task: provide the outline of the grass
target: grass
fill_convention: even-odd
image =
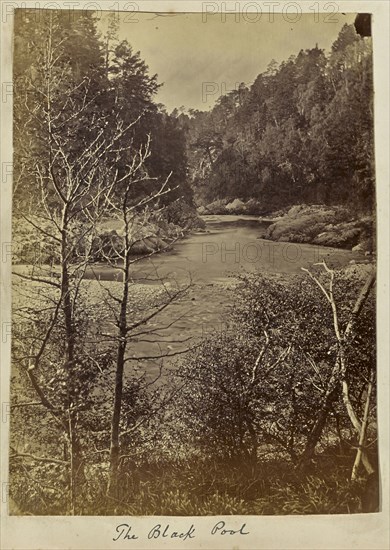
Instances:
[[[124,469],[121,486],[121,494],[117,502],[107,502],[102,492],[98,503],[98,510],[91,510],[87,513],[109,514],[189,516],[227,515],[347,514],[361,512],[360,497],[363,485],[362,479],[352,483],[349,479],[350,469],[344,458],[339,458],[338,464],[333,457],[330,461],[326,458],[320,460],[314,471],[307,475],[300,474],[291,463],[279,461],[253,464],[227,462],[223,463],[211,460],[188,462],[173,462],[154,465],[145,464],[136,469]]]
[[[77,514],[81,515],[182,516],[237,515],[295,515],[318,514],[345,514],[361,512],[361,497],[365,479],[350,482],[350,458],[333,455],[318,457],[315,465],[308,474],[301,474],[290,462],[278,460],[255,464],[243,461],[225,462],[209,459],[186,461],[181,460],[149,464],[145,462],[136,466],[133,462],[123,466],[118,499],[106,497],[107,470],[98,465],[83,487]],[[13,484],[11,496],[20,513],[38,515],[61,515],[65,513],[64,507],[67,497],[59,492],[47,492],[40,490],[39,496],[31,494],[27,501],[22,481]],[[46,484],[50,487],[52,483],[48,480]]]

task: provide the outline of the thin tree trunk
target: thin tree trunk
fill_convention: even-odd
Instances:
[[[68,432],[70,455],[70,508],[73,516],[76,512],[76,503],[79,490],[79,482],[82,478],[82,466],[81,449],[77,434],[75,413],[72,409],[73,403],[73,382],[75,359],[75,338],[74,315],[70,289],[70,280],[68,266],[68,240],[66,216],[67,216],[67,207],[65,206],[64,213],[62,234],[61,263],[62,274],[61,281],[61,294],[63,302],[63,308],[65,324],[66,342],[66,360],[67,382],[67,394],[65,406],[68,412]]]
[[[130,261],[130,248],[128,234],[128,228],[126,224],[125,247],[125,266],[122,296],[120,308],[119,327],[119,342],[117,354],[115,381],[114,401],[111,428],[110,455],[110,472],[107,493],[111,496],[117,498],[118,494],[119,453],[120,447],[119,435],[123,392],[123,378],[125,358],[127,343],[127,308],[129,285]]]
[[[313,457],[315,449],[321,437],[327,421],[328,415],[332,408],[332,406],[338,396],[338,385],[331,391],[327,392],[325,398],[314,425],[308,437],[304,452],[302,454],[299,461],[299,468],[304,469]]]
[[[335,410],[333,410],[334,418],[335,416],[336,429],[339,440],[339,450],[341,455],[345,455],[345,449],[340,423],[340,419],[338,413],[337,414]]]
[[[61,229],[61,307],[64,315],[65,331],[65,367],[67,375],[67,392],[64,405],[67,412],[63,418],[63,424],[68,439],[70,466],[70,510],[73,516],[76,512],[77,495],[79,490],[78,483],[83,466],[80,442],[78,438],[76,426],[77,422],[76,413],[73,409],[74,403],[73,399],[74,395],[73,391],[75,358],[75,342],[76,336],[74,318],[74,310],[72,302],[69,268],[69,213],[70,199],[66,192],[61,191],[61,187],[58,183],[56,174],[53,168],[53,145],[55,141],[53,137],[52,112],[52,99],[53,69],[55,65],[54,54],[52,42],[53,34],[53,18],[51,13],[48,28],[48,36],[46,66],[47,71],[46,84],[47,127],[49,139],[49,171],[53,185],[63,205]]]
[[[307,441],[305,449],[301,456],[299,463],[299,468],[304,469],[312,458],[326,424],[328,416],[333,404],[340,394],[341,382],[345,382],[340,363],[340,356],[338,354],[324,400],[314,425]],[[350,336],[355,323],[374,283],[376,275],[374,270],[369,276],[361,290],[351,313],[350,318],[343,335],[344,343]],[[346,407],[349,403],[348,393],[344,385],[343,391],[344,401]],[[353,414],[351,420],[355,419]],[[356,422],[353,423],[356,429]],[[334,316],[335,312],[332,307]]]
[[[118,480],[119,458],[119,429],[121,413],[123,388],[123,376],[126,345],[124,341],[121,341],[118,350],[116,367],[115,388],[113,412],[111,426],[110,460],[110,476],[108,488],[108,494],[114,497],[118,497]]]
[[[370,378],[367,390],[367,395],[366,399],[363,419],[360,434],[358,448],[356,456],[351,475],[351,481],[356,479],[360,463],[362,459],[364,460],[363,446],[365,441],[367,428],[368,424],[369,411],[371,396],[373,388],[374,370],[371,370]],[[374,472],[374,469],[369,465],[372,470],[367,472],[370,474]],[[366,470],[369,463],[366,462],[365,464]]]

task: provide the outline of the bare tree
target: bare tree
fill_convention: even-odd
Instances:
[[[322,283],[312,272],[305,268],[301,268],[316,284],[324,295],[331,308],[333,320],[333,326],[337,344],[337,352],[336,359],[316,421],[308,438],[306,446],[299,463],[303,468],[314,454],[315,448],[321,437],[329,413],[333,404],[340,395],[340,388],[343,402],[346,411],[359,440],[357,456],[351,477],[355,477],[357,468],[361,459],[369,475],[374,470],[363,448],[366,431],[375,368],[371,367],[370,380],[368,386],[363,422],[359,420],[350,398],[350,390],[348,380],[348,365],[346,357],[346,346],[352,336],[355,323],[375,281],[375,271],[371,272],[361,290],[343,332],[340,327],[337,306],[333,291],[335,272],[329,268],[325,262],[316,265],[322,265],[329,277],[328,289]]]
[[[156,332],[147,325],[173,302],[185,294],[190,284],[178,285],[176,289],[172,289],[157,277],[163,290],[163,295],[158,301],[137,316],[131,309],[131,287],[133,283],[132,267],[141,259],[149,258],[168,246],[171,246],[176,239],[172,237],[168,244],[161,249],[153,249],[146,255],[136,255],[137,245],[147,239],[155,237],[153,233],[148,234],[148,224],[155,213],[160,198],[171,191],[168,185],[169,177],[156,186],[156,178],[149,177],[145,164],[150,154],[150,136],[148,136],[145,144],[133,152],[131,145],[127,150],[127,159],[126,168],[118,179],[115,196],[110,197],[106,214],[112,221],[120,222],[121,230],[120,243],[112,243],[111,255],[101,247],[99,253],[106,263],[121,272],[121,291],[116,295],[102,283],[100,283],[106,293],[105,302],[115,321],[116,332],[103,334],[116,346],[116,360],[110,443],[110,473],[107,493],[114,498],[118,494],[118,477],[120,458],[120,433],[121,415],[124,387],[124,370],[127,362],[142,359],[160,359],[176,353],[162,352],[158,355],[146,357],[128,357],[127,352],[129,344],[143,337],[152,336]],[[141,183],[143,187],[143,194],[141,198],[134,190]],[[177,338],[176,342],[184,343],[186,339]],[[150,187],[150,193],[144,190]]]
[[[28,283],[28,301],[19,307],[16,316],[29,333],[16,336],[15,343],[19,345],[16,360],[21,364],[41,404],[54,418],[67,439],[68,450],[65,454],[70,470],[70,512],[75,514],[78,482],[83,477],[83,464],[81,444],[78,434],[79,412],[85,390],[81,381],[86,359],[99,374],[99,355],[93,356],[93,350],[86,348],[80,323],[83,312],[82,285],[86,270],[93,258],[91,252],[99,221],[107,209],[116,186],[121,182],[117,165],[123,153],[121,145],[123,138],[136,123],[124,124],[119,113],[113,113],[108,131],[103,124],[94,126],[92,131],[84,138],[83,147],[75,150],[80,124],[89,120],[93,91],[88,77],[72,84],[62,43],[57,34],[59,28],[54,15],[49,14],[47,27],[39,64],[42,73],[40,80],[31,76],[19,92],[26,95],[25,101],[20,100],[17,105],[22,105],[25,128],[33,129],[39,133],[41,150],[26,161],[29,173],[33,175],[39,187],[34,198],[34,207],[29,211],[15,203],[14,218],[27,224],[29,234],[35,236],[35,246],[40,254],[28,260],[32,264],[26,269],[16,269],[15,276]],[[57,393],[50,388],[50,380],[65,390]]]
[[[41,150],[34,156],[26,155],[26,169],[39,185],[39,194],[35,196],[33,208],[28,210],[24,202],[15,205],[15,219],[23,220],[28,229],[24,234],[33,235],[40,254],[28,260],[29,267],[15,270],[15,276],[27,283],[27,305],[21,305],[15,313],[22,322],[14,361],[21,364],[42,407],[52,415],[67,440],[64,462],[69,464],[70,512],[76,513],[85,463],[80,436],[80,414],[89,384],[85,379],[85,364],[92,370],[91,377],[99,377],[110,352],[116,353],[116,363],[111,428],[109,494],[115,494],[117,484],[121,411],[123,395],[123,376],[125,365],[131,359],[126,355],[129,340],[153,334],[151,328],[145,331],[143,327],[185,292],[186,287],[173,290],[164,285],[164,298],[147,312],[135,318],[131,308],[132,265],[140,259],[134,253],[137,243],[151,235],[146,235],[150,216],[155,215],[159,199],[169,192],[168,178],[161,183],[149,177],[145,163],[150,154],[150,136],[145,137],[145,145],[136,148],[133,144],[132,134],[142,115],[129,123],[124,123],[121,110],[113,108],[108,123],[104,114],[97,120],[92,108],[96,94],[89,79],[83,78],[73,84],[62,42],[57,35],[61,29],[50,13],[40,58],[37,62],[42,73],[40,78],[26,78],[19,103],[23,110],[23,125],[38,132]],[[95,260],[99,227],[102,220],[121,220],[123,227],[123,238],[114,259],[101,247],[99,253],[102,259],[122,273],[122,291],[117,297],[106,287],[106,305],[118,332],[109,335],[104,345],[83,330],[81,319],[87,317],[92,305],[87,299],[84,282],[87,271]],[[12,458],[27,459],[31,453],[14,452]],[[24,145],[22,128],[16,133],[20,138],[20,150]],[[27,341],[23,332],[27,325],[29,333]],[[86,132],[83,127],[91,122],[91,128]],[[76,146],[82,133],[82,146]],[[161,352],[157,358],[171,354]],[[98,319],[91,319],[90,324],[98,323]],[[63,392],[54,391],[58,387],[64,388]],[[154,248],[148,255],[157,253]]]

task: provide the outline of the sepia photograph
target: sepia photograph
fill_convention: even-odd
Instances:
[[[101,9],[47,9],[17,6],[13,13],[12,48],[12,222],[12,319],[6,330],[11,349],[9,417],[7,506],[9,516],[126,516],[126,522],[111,523],[110,542],[141,538],[129,521],[135,516],[212,517],[210,534],[238,545],[250,533],[245,517],[380,514],[383,496],[378,410],[377,281],[377,215],[376,155],[374,135],[373,20],[371,13],[328,11],[298,10],[295,3],[280,13],[249,10],[224,13],[211,1],[198,12]],[[150,523],[145,539],[180,539],[182,544],[195,537],[196,524],[191,520],[185,529],[175,529],[174,521]],[[244,520],[230,524],[229,517],[240,516]]]

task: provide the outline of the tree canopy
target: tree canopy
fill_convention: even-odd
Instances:
[[[156,104],[154,97],[159,87],[156,75],[150,75],[147,64],[126,40],[119,40],[117,26],[111,18],[106,34],[101,35],[97,30],[93,12],[75,12],[71,19],[65,11],[41,10],[39,18],[33,10],[16,10],[15,22],[14,107],[14,150],[15,166],[14,197],[16,208],[37,207],[36,201],[38,185],[36,174],[36,164],[46,165],[44,160],[49,149],[48,134],[43,123],[49,112],[56,113],[53,130],[62,141],[66,141],[67,152],[77,158],[103,133],[108,142],[118,130],[119,119],[123,128],[131,126],[119,141],[119,148],[124,150],[131,143],[135,152],[150,139],[150,155],[146,162],[146,168],[151,178],[165,178],[171,173],[171,187],[176,189],[164,202],[171,202],[180,197],[191,205],[192,195],[187,182],[187,163],[184,132],[174,116],[170,116],[161,105]],[[117,159],[118,150],[111,155],[112,164],[121,173],[126,170],[126,154]],[[50,81],[50,95],[45,88]],[[136,192],[143,194],[140,186]],[[109,163],[107,155],[104,162]]]
[[[220,97],[215,106],[210,112],[191,111],[186,115],[181,114],[179,118],[187,129],[188,151],[192,182],[198,202],[204,204],[220,199],[259,199],[266,211],[300,202],[323,202],[329,204],[342,204],[361,211],[371,211],[374,200],[373,102],[371,39],[358,36],[353,25],[344,25],[328,56],[319,46],[298,53],[278,65],[275,61],[271,61],[266,71],[258,75],[251,87],[241,84],[238,89]]]

